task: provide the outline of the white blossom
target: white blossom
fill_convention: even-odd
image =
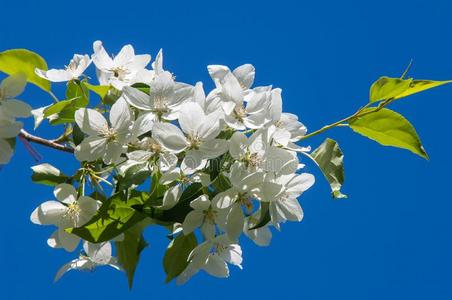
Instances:
[[[91,59],[90,59],[89,55],[85,55],[75,54],[67,66],[63,69],[51,69],[46,71],[39,69],[35,69],[35,73],[39,76],[43,78],[52,82],[62,82],[79,79],[79,77],[83,75],[84,71],[88,68],[91,63]]]
[[[61,184],[55,187],[54,194],[57,200],[48,201],[43,203],[33,211],[30,218],[33,223],[41,225],[56,225],[58,228],[47,241],[48,245],[54,248],[63,248],[67,251],[71,252],[75,250],[81,239],[77,236],[66,232],[65,229],[74,227],[74,228],[82,226],[90,220],[98,210],[99,204],[96,200],[86,196],[78,196],[77,192],[73,186],[68,184]]]
[[[129,86],[138,82],[146,82],[149,76],[149,72],[145,68],[149,63],[151,59],[151,55],[135,55],[134,48],[130,45],[125,45],[118,54],[118,55],[113,58],[108,55],[103,46],[101,41],[96,41],[93,45],[94,53],[91,58],[97,69],[98,78],[101,85],[111,85],[121,91],[125,86]]]
[[[84,253],[83,253],[77,258],[62,266],[58,271],[53,281],[56,282],[67,272],[71,270],[86,271],[93,271],[96,267],[103,266],[109,266],[113,268],[118,270],[122,270],[121,266],[118,263],[116,258],[112,256],[112,247],[110,242],[106,242],[97,244],[93,244],[85,241],[83,244]]]
[[[132,132],[133,124],[132,114],[126,102],[123,98],[119,98],[116,103],[112,106],[109,117],[110,125],[102,114],[95,110],[91,109],[80,109],[75,112],[75,121],[83,132],[88,135],[76,149],[75,154],[78,160],[83,161],[93,161],[102,158],[106,164],[115,163],[119,161],[121,154],[126,153],[128,140],[133,136]]]
[[[182,284],[184,283],[200,270],[204,270],[209,274],[216,277],[223,278],[229,277],[229,270],[228,263],[236,266],[242,269],[241,262],[242,264],[242,251],[241,246],[231,241],[226,235],[221,235],[212,240],[208,240],[197,246],[189,255],[189,264],[185,271],[177,279],[178,284]]]

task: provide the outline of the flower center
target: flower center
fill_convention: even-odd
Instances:
[[[165,113],[169,111],[168,108],[167,98],[162,95],[157,95],[159,96],[154,97],[154,112],[161,113]]]
[[[199,149],[200,146],[202,141],[200,137],[196,134],[192,134],[194,135],[189,135],[188,138],[189,144],[191,149],[195,149],[195,150]]]
[[[246,166],[251,169],[253,170],[261,167],[264,161],[262,156],[261,156],[256,152],[252,153],[247,153],[243,159],[242,159]]]
[[[122,67],[116,67],[110,70],[116,78],[122,81],[124,81],[126,78],[130,73],[130,71],[129,70]]]
[[[72,221],[74,225],[74,227],[77,225],[78,219],[80,215],[81,211],[81,209],[78,203],[76,201],[74,202],[73,202],[67,206],[67,210],[63,217],[68,219]]]
[[[110,126],[107,126],[101,130],[101,136],[105,138],[109,141],[113,141],[117,139],[117,133],[114,129],[109,127]]]
[[[215,219],[217,215],[217,211],[212,209],[213,208],[210,208],[204,212],[205,220],[211,224],[215,224]]]
[[[241,121],[245,118],[247,114],[245,108],[244,109],[243,105],[236,105],[233,112],[234,113],[234,117],[238,120]]]

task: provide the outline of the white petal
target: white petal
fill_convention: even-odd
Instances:
[[[231,155],[234,159],[240,159],[243,154],[245,153],[247,144],[248,141],[246,136],[241,132],[235,132],[229,141],[229,151]]]
[[[32,212],[30,219],[34,224],[44,225],[59,224],[61,221],[64,215],[68,210],[66,206],[59,202],[55,201],[48,201],[43,203]]]
[[[227,265],[226,262],[217,255],[213,254],[214,255],[210,255],[204,267],[204,270],[209,274],[216,277],[221,278],[225,278],[229,277],[229,270]]]
[[[133,59],[134,59],[135,55],[132,45],[128,44],[128,45],[123,46],[119,53],[115,56],[113,61],[114,61],[115,66],[123,66]]]
[[[207,163],[207,160],[203,152],[196,150],[188,150],[181,164],[181,170],[186,174],[192,174],[196,171],[201,169],[205,167]]]
[[[179,123],[182,129],[185,133],[190,135],[194,135],[198,133],[198,129],[205,121],[206,116],[202,108],[197,103],[191,102],[187,102],[189,103],[184,104],[180,110],[179,119]]]
[[[54,190],[54,194],[57,200],[66,204],[70,204],[76,201],[78,197],[78,196],[77,192],[73,186],[69,184],[64,183],[56,186]]]
[[[67,251],[70,252],[74,251],[78,245],[80,241],[79,237],[75,235],[67,233],[64,229],[58,229],[58,230],[54,232],[47,242],[50,247],[55,248],[63,248]]]
[[[212,200],[213,205],[221,209],[230,207],[236,200],[238,195],[236,190],[231,188],[227,190],[216,195]]]
[[[130,108],[124,98],[120,97],[112,106],[110,112],[110,121],[114,130],[117,132],[128,132],[128,128],[132,126],[132,120]]]
[[[159,123],[154,123],[153,132],[153,137],[165,148],[169,151],[176,153],[178,153],[186,149],[188,143],[185,137],[180,129],[176,126],[172,124],[168,123]]]
[[[255,69],[253,65],[249,64],[245,64],[236,68],[233,72],[233,73],[240,83],[243,89],[249,89],[252,85],[254,81],[255,75]]]
[[[203,157],[208,159],[212,159],[218,157],[228,151],[228,141],[223,139],[216,139],[208,141],[202,143],[199,149],[203,154]]]
[[[165,210],[170,209],[176,205],[180,198],[183,192],[182,185],[177,185],[168,189],[165,193],[163,198],[163,202],[161,206],[159,206],[159,208]]]
[[[77,124],[83,132],[89,135],[96,135],[101,134],[104,130],[108,128],[108,125],[107,121],[102,114],[92,109],[87,109],[83,108],[79,109],[75,112],[75,120]]]
[[[210,206],[211,203],[207,195],[202,195],[198,197],[190,202],[190,205],[193,209],[198,210],[207,210]]]
[[[187,214],[182,225],[183,227],[184,234],[186,235],[194,231],[194,230],[202,225],[204,217],[204,213],[201,211],[197,210],[193,210]]]
[[[228,236],[232,241],[236,241],[238,239],[242,232],[245,220],[241,205],[237,203],[232,206],[232,207],[227,217],[226,231],[228,235]]]
[[[95,64],[98,69],[104,70],[108,70],[112,68],[113,66],[113,61],[109,55],[107,53],[102,45],[102,41],[95,41],[93,45],[94,54],[92,56],[93,63]]]
[[[106,145],[105,152],[103,156],[103,160],[105,164],[114,164],[119,163],[121,159],[121,155],[127,151],[127,145],[122,144],[117,142],[111,142]]]
[[[134,126],[132,130],[133,136],[136,138],[152,130],[155,120],[156,122],[155,115],[152,113],[145,113],[138,117],[136,121],[134,122]]]
[[[63,82],[72,80],[74,77],[72,73],[66,70],[58,69],[51,69],[47,71],[42,70],[38,69],[35,69],[35,73],[40,77],[52,82]]]
[[[96,136],[91,136],[84,139],[81,144],[78,145],[75,150],[75,154],[76,158],[80,161],[88,161],[88,162],[96,160],[103,156],[105,153],[107,144],[107,140],[105,138]]]
[[[127,86],[123,88],[123,96],[129,104],[139,109],[144,110],[150,110],[154,107],[151,105],[151,101],[150,96],[143,92],[135,88]]]

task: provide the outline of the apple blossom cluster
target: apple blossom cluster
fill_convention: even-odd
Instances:
[[[151,65],[151,55],[136,55],[132,45],[125,45],[116,56],[110,56],[99,41],[95,41],[92,55],[75,55],[64,69],[49,69],[44,59],[34,52],[24,49],[7,50],[0,53],[0,71],[9,75],[0,83],[0,165],[8,163],[15,148],[17,135],[35,157],[39,157],[30,142],[65,152],[73,156],[75,163],[64,166],[72,169],[70,176],[48,162],[33,166],[32,182],[53,187],[55,199],[41,203],[31,214],[31,221],[36,224],[53,226],[54,230],[46,241],[50,247],[73,252],[79,249],[79,255],[59,269],[55,277],[55,282],[69,270],[91,271],[100,266],[107,266],[125,272],[131,287],[141,253],[147,246],[144,233],[149,226],[161,226],[168,230],[169,244],[162,261],[167,280],[183,284],[200,271],[222,278],[229,277],[231,265],[242,269],[242,241],[247,238],[259,246],[269,246],[274,229],[281,230],[281,225],[287,221],[302,221],[303,213],[298,198],[314,184],[314,176],[304,171],[304,165],[300,158],[306,158],[319,168],[328,182],[334,198],[347,198],[340,190],[344,182],[343,154],[337,142],[328,138],[314,150],[301,144],[309,138],[335,127],[345,127],[380,144],[408,150],[424,158],[428,156],[413,126],[400,114],[385,107],[398,99],[452,82],[405,78],[409,68],[399,77],[381,77],[371,85],[368,102],[351,115],[308,134],[306,128],[295,115],[283,111],[281,89],[270,86],[254,86],[255,68],[248,63],[232,69],[222,65],[207,66],[213,89],[206,93],[202,83],[188,84],[177,81],[172,73],[164,68],[162,50],[157,55]],[[54,103],[33,110],[29,105],[15,98],[22,93],[27,82],[35,85],[50,95]],[[20,119],[31,115],[35,118],[35,131],[42,123],[64,129],[60,137],[50,140],[33,135],[25,130]],[[65,100],[60,100],[51,90],[54,84],[66,85]],[[90,83],[92,77],[97,77],[97,83]]]
[[[75,123],[83,134],[83,140],[75,147],[74,156],[83,165],[99,170],[102,175],[96,180],[91,176],[92,190],[101,189],[102,182],[110,184],[114,193],[122,192],[121,179],[144,171],[154,175],[152,185],[165,190],[157,201],[145,205],[163,212],[170,211],[183,201],[184,193],[193,184],[199,185],[199,192],[187,203],[189,208],[185,215],[180,216],[182,222],[170,224],[176,229],[172,237],[195,235],[203,241],[191,248],[183,269],[176,277],[182,284],[201,269],[216,277],[229,277],[228,263],[242,268],[242,250],[238,242],[242,233],[260,246],[267,246],[272,238],[271,227],[280,230],[280,224],[289,221],[302,221],[303,213],[297,198],[314,184],[314,175],[302,172],[303,165],[299,162],[298,153],[311,150],[295,143],[306,134],[306,128],[296,116],[282,111],[281,89],[265,86],[253,87],[255,68],[248,63],[231,71],[227,66],[211,65],[207,69],[216,87],[206,95],[201,82],[192,85],[176,81],[174,75],[163,68],[163,53],[159,52],[150,70],[146,69],[151,60],[150,55],[135,55],[133,46],[127,45],[113,58],[108,55],[101,42],[96,41],[93,55],[75,55],[65,69],[36,70],[37,75],[52,82],[76,81],[83,84],[82,76],[91,63],[95,65],[99,86],[111,86],[110,93],[117,95],[111,106],[77,109],[74,114]],[[50,247],[74,251],[82,239],[68,229],[82,227],[95,217],[106,202],[87,196],[83,178],[78,184],[78,189],[65,182],[54,187],[56,200],[44,202],[31,215],[32,223],[54,226],[58,228],[47,241]],[[79,258],[67,264],[58,272],[56,279],[60,278],[63,272],[73,269],[91,269],[99,265],[109,265],[121,270],[121,266],[112,255],[110,240],[97,243],[83,240],[84,250]],[[111,239],[119,241],[124,238],[121,233]],[[125,188],[139,188],[140,183]]]

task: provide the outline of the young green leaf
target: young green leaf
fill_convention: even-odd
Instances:
[[[408,89],[407,89],[403,92],[395,97],[395,99],[406,97],[410,95],[414,94],[443,85],[448,84],[452,82],[452,80],[442,81],[422,80],[413,80],[410,85]]]
[[[406,79],[385,77],[381,77],[373,83],[370,89],[369,101],[372,103],[375,102],[389,99],[394,98],[406,91],[410,86],[412,79]]]
[[[335,198],[347,198],[347,196],[341,193],[340,189],[344,182],[344,175],[343,158],[344,156],[337,142],[329,138],[327,138],[322,144],[309,155],[316,163],[322,172],[329,183],[332,190],[332,196]]]
[[[124,236],[123,240],[116,242],[116,249],[118,260],[121,265],[125,271],[127,275],[128,280],[129,288],[132,289],[134,275],[139,261],[141,252],[145,249],[148,245],[145,240],[142,233],[145,228],[150,223],[146,220],[143,220],[135,225],[124,232]]]
[[[110,88],[109,86],[95,85],[90,84],[86,82],[84,82],[84,84],[86,87],[88,89],[94,92],[95,93],[102,99],[106,96]]]
[[[55,186],[65,182],[70,178],[64,174],[58,169],[49,164],[45,163],[38,165],[34,166],[31,168],[33,172],[32,177],[32,181],[36,183],[52,186]]]
[[[164,257],[163,262],[164,269],[167,275],[165,282],[167,283],[179,275],[184,271],[188,264],[188,257],[190,253],[197,245],[197,241],[195,235],[191,233],[187,235],[181,234],[170,242]]]
[[[270,212],[269,207],[269,202],[260,202],[260,214],[259,219],[254,222],[249,222],[251,223],[249,229],[250,230],[258,229],[259,228],[263,227],[268,224],[271,220]]]
[[[72,228],[66,229],[67,232],[72,233],[90,242],[97,243],[107,241],[113,239],[145,218],[143,214],[134,208],[136,206],[141,206],[147,201],[148,197],[147,193],[133,190],[127,198],[126,193],[120,192],[115,194],[106,201],[101,207],[97,213],[88,223],[81,227],[77,228]]]
[[[1,71],[7,74],[23,73],[27,76],[27,81],[36,85],[45,91],[50,91],[51,87],[50,82],[40,77],[35,74],[35,68],[38,68],[42,70],[47,70],[47,64],[43,58],[39,55],[31,51],[24,49],[11,49],[0,53],[0,71]]]
[[[430,89],[446,84],[451,83],[452,80],[443,81],[421,80],[413,80],[412,78],[406,79],[400,78],[381,77],[377,81],[373,83],[370,89],[370,103],[391,99],[398,99]]]
[[[368,108],[363,111],[364,115],[353,119],[349,123],[352,130],[381,144],[385,146],[391,146],[406,149],[428,160],[428,156],[422,145],[419,137],[415,129],[408,120],[407,120],[401,115],[391,110],[384,108],[372,113],[367,113],[375,109],[373,108]]]
[[[151,176],[152,172],[149,168],[147,164],[138,164],[132,166],[126,170],[123,177],[120,178],[118,182],[118,190],[124,190],[129,188],[133,186],[138,186]]]

